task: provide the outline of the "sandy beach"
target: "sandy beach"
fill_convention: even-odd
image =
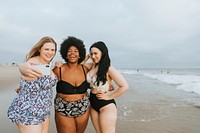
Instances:
[[[185,99],[191,98],[195,98],[200,99],[200,96],[193,93],[187,93],[179,90],[175,90],[173,85],[166,85],[159,81],[146,77],[139,75],[124,75],[128,82],[130,87],[129,91],[121,97],[116,99],[117,103],[118,111],[118,118],[116,128],[116,133],[180,133],[199,133],[200,129],[200,105],[195,105],[185,101]],[[0,133],[17,133],[18,130],[15,124],[9,121],[7,117],[7,111],[8,107],[15,96],[15,88],[19,86],[20,74],[17,67],[7,66],[0,66],[0,113]],[[52,108],[51,122],[50,129],[49,133],[56,133],[56,130],[54,120],[54,112]],[[87,128],[85,132],[88,133],[93,133],[95,132],[93,128],[92,123],[89,121]],[[55,93],[55,87],[54,89],[54,95]]]

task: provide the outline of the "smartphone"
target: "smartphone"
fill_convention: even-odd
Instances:
[[[42,64],[38,65],[33,65],[31,66],[41,71],[43,75],[50,75],[51,69],[50,65],[48,64]]]

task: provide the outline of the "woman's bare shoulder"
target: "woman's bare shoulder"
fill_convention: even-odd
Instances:
[[[111,65],[108,69],[108,72],[116,72],[117,70],[115,67]]]
[[[34,64],[35,65],[40,63],[38,57],[36,56],[37,57],[33,57],[27,60],[26,62],[30,63],[32,66]]]

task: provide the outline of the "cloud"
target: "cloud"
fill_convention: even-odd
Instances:
[[[104,41],[108,46],[114,65],[126,67],[161,67],[173,65],[173,67],[186,67],[200,66],[198,54],[200,51],[199,44],[200,26],[199,28],[200,18],[199,14],[200,12],[200,2],[196,0],[169,0],[165,1],[153,0],[112,0],[108,1],[104,0],[100,1],[87,0],[83,1],[74,0],[73,2],[69,0],[60,0],[56,1],[52,0],[36,1],[27,1],[21,0],[19,1],[7,1],[3,1],[0,6],[0,32],[1,38],[0,42],[1,46],[1,51],[7,51],[8,55],[13,54],[24,54],[43,36],[47,35],[51,36],[60,44],[65,37],[70,36],[75,36],[85,41],[86,49],[93,43],[100,40]],[[23,57],[15,56],[17,61]]]

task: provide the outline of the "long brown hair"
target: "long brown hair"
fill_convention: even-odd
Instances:
[[[107,75],[106,75],[111,64],[111,61],[109,56],[108,49],[105,43],[101,41],[99,41],[95,43],[90,47],[90,52],[91,50],[91,48],[96,47],[94,48],[98,48],[101,51],[102,55],[102,56],[99,63],[98,64],[97,78],[96,83],[97,81],[97,85],[99,85],[100,81],[104,83],[102,84],[105,84],[107,80]]]

